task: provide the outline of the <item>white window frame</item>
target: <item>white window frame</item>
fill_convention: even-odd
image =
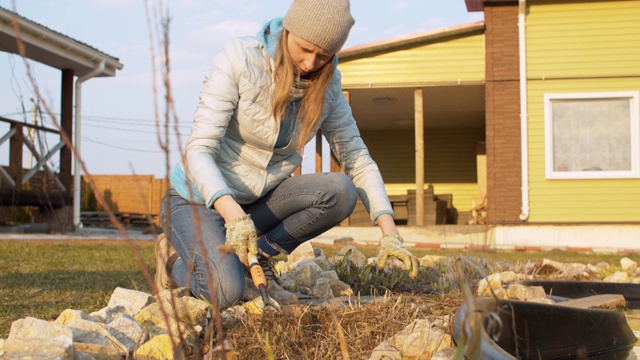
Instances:
[[[620,92],[567,93],[552,93],[544,95],[545,137],[545,149],[546,179],[611,179],[640,178],[640,128],[638,111],[638,91],[622,91]],[[560,172],[554,170],[553,135],[552,101],[557,100],[575,99],[579,100],[598,99],[611,99],[613,98],[627,98],[630,102],[630,112],[629,116],[631,133],[630,132],[631,150],[631,169],[627,171],[566,171]]]

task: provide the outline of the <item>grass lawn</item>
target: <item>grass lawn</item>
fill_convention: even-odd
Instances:
[[[0,338],[7,338],[12,321],[29,316],[47,320],[56,318],[59,313],[66,309],[75,309],[90,313],[106,306],[113,291],[117,286],[149,292],[151,288],[146,281],[140,266],[127,242],[119,241],[0,241],[0,319]],[[133,242],[141,255],[153,275],[155,261],[153,251],[153,242]]]
[[[47,320],[56,318],[59,313],[66,309],[75,309],[90,313],[106,306],[114,289],[120,287],[150,292],[150,287],[143,274],[142,267],[134,254],[134,250],[140,254],[144,266],[148,266],[153,277],[154,265],[153,243],[149,241],[137,241],[130,243],[122,241],[0,241],[0,326],[0,338],[7,338],[12,321],[29,316]],[[418,257],[428,254],[451,256],[462,254],[482,258],[489,263],[500,260],[510,263],[525,263],[529,261],[540,261],[545,258],[563,262],[597,263],[603,260],[617,266],[623,255],[602,255],[561,252],[478,252],[412,249]],[[362,251],[368,256],[375,256],[378,249],[374,247],[361,247]],[[320,246],[330,255],[339,249],[342,246]],[[640,261],[640,255],[628,255],[632,260]]]

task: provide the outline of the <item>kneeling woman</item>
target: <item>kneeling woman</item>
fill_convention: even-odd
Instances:
[[[156,245],[156,284],[160,290],[172,285],[189,287],[196,297],[203,296],[218,303],[223,309],[243,300],[248,253],[256,254],[269,276],[268,258],[281,253],[288,254],[300,244],[317,236],[337,225],[351,214],[359,195],[373,221],[382,231],[379,265],[383,267],[389,254],[405,262],[413,278],[418,274],[418,261],[405,249],[393,219],[393,212],[379,171],[361,138],[349,106],[342,93],[336,54],[344,44],[354,23],[348,0],[295,0],[284,17],[269,21],[256,37],[238,38],[226,46],[215,58],[202,87],[190,137],[186,145],[183,160],[170,174],[171,187],[163,200],[162,219],[163,229],[170,242],[161,236]],[[320,129],[345,172],[290,176],[302,162],[302,150]],[[270,280],[269,294],[282,303],[295,301],[295,297]]]

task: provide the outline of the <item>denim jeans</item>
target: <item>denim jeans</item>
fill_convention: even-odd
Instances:
[[[207,208],[203,205],[193,205],[170,188],[163,199],[161,218],[165,233],[181,257],[174,263],[171,276],[178,286],[188,286],[196,297],[203,296],[212,302],[214,293],[220,308],[226,308],[242,300],[245,287],[245,270],[235,254],[221,251],[217,248],[225,243],[225,233],[224,220],[218,213]],[[251,215],[259,236],[264,236],[271,247],[287,254],[294,250],[298,245],[319,235],[337,225],[351,214],[356,205],[357,191],[351,180],[343,173],[323,173],[321,174],[307,174],[288,178],[264,196],[253,203],[242,206],[246,213]],[[215,293],[209,286],[210,282],[215,285]],[[199,235],[195,228],[199,222]]]

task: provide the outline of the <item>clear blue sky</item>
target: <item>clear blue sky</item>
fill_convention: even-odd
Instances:
[[[154,107],[151,74],[150,40],[145,13],[145,0],[0,0],[0,6],[17,12],[23,16],[119,59],[125,67],[112,78],[93,78],[82,85],[82,157],[90,172],[96,174],[153,174],[160,177],[166,174],[166,162],[157,140],[154,123]],[[170,34],[171,82],[183,144],[189,131],[203,76],[215,54],[233,37],[255,34],[266,20],[284,15],[292,0],[164,0],[163,4],[171,19]],[[467,12],[464,0],[351,0],[352,12],[356,22],[345,47],[359,45],[404,35],[482,20],[482,12]],[[34,95],[26,76],[22,58],[0,51],[0,116],[31,122],[33,105],[29,99]],[[59,111],[60,95],[60,71],[35,63],[31,63],[41,93],[55,112]],[[8,143],[0,147],[0,165],[8,165]],[[171,167],[178,159],[177,138],[172,136]],[[313,164],[305,162],[303,172],[313,171]],[[147,0],[147,4],[158,4],[159,0]],[[8,127],[1,124],[1,136]],[[313,159],[312,151],[306,151],[305,155]],[[57,157],[51,161],[55,169]],[[164,111],[163,101],[159,111]]]

